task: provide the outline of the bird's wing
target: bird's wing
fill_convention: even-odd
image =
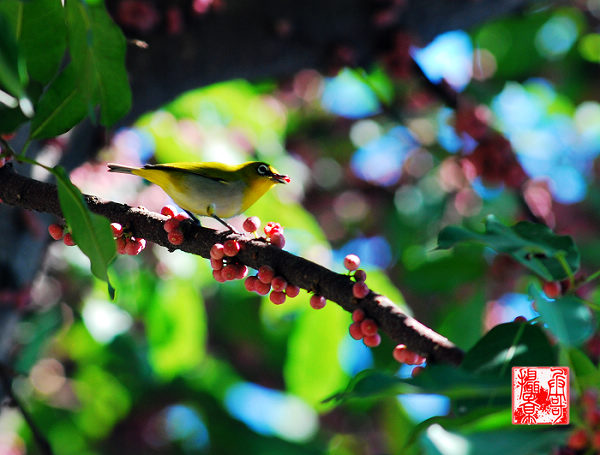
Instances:
[[[145,165],[143,169],[152,169],[159,170],[176,171],[196,175],[219,182],[227,185],[229,182],[227,178],[227,169],[220,169],[216,166],[222,167],[225,166],[219,163],[201,162],[196,163],[192,162],[181,162],[179,163],[173,163],[149,165]]]

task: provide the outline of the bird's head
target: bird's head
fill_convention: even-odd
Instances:
[[[242,170],[245,175],[245,179],[253,185],[261,181],[261,186],[267,183],[270,184],[269,187],[276,183],[289,183],[290,179],[287,175],[281,174],[274,168],[268,164],[263,162],[248,162],[243,166]]]

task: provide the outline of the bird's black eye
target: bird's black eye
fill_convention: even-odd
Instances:
[[[262,164],[257,167],[257,173],[260,175],[268,175],[269,173],[269,168],[267,165],[263,164]]]

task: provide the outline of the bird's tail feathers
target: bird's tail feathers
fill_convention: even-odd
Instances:
[[[132,172],[133,171],[139,169],[135,167],[126,166],[112,163],[108,163],[107,165],[109,169],[109,172],[123,173],[127,174],[131,174]]]

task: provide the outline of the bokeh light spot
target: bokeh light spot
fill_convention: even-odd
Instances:
[[[535,44],[538,51],[541,55],[549,59],[554,59],[562,56],[571,49],[578,36],[577,26],[572,18],[561,15],[556,15],[547,21],[539,30],[535,38]]]
[[[332,113],[349,118],[360,118],[372,115],[380,111],[380,107],[379,102],[375,94],[368,85],[360,80],[349,70],[345,69],[340,72],[338,76],[326,80],[324,89],[321,101],[324,108]]]

